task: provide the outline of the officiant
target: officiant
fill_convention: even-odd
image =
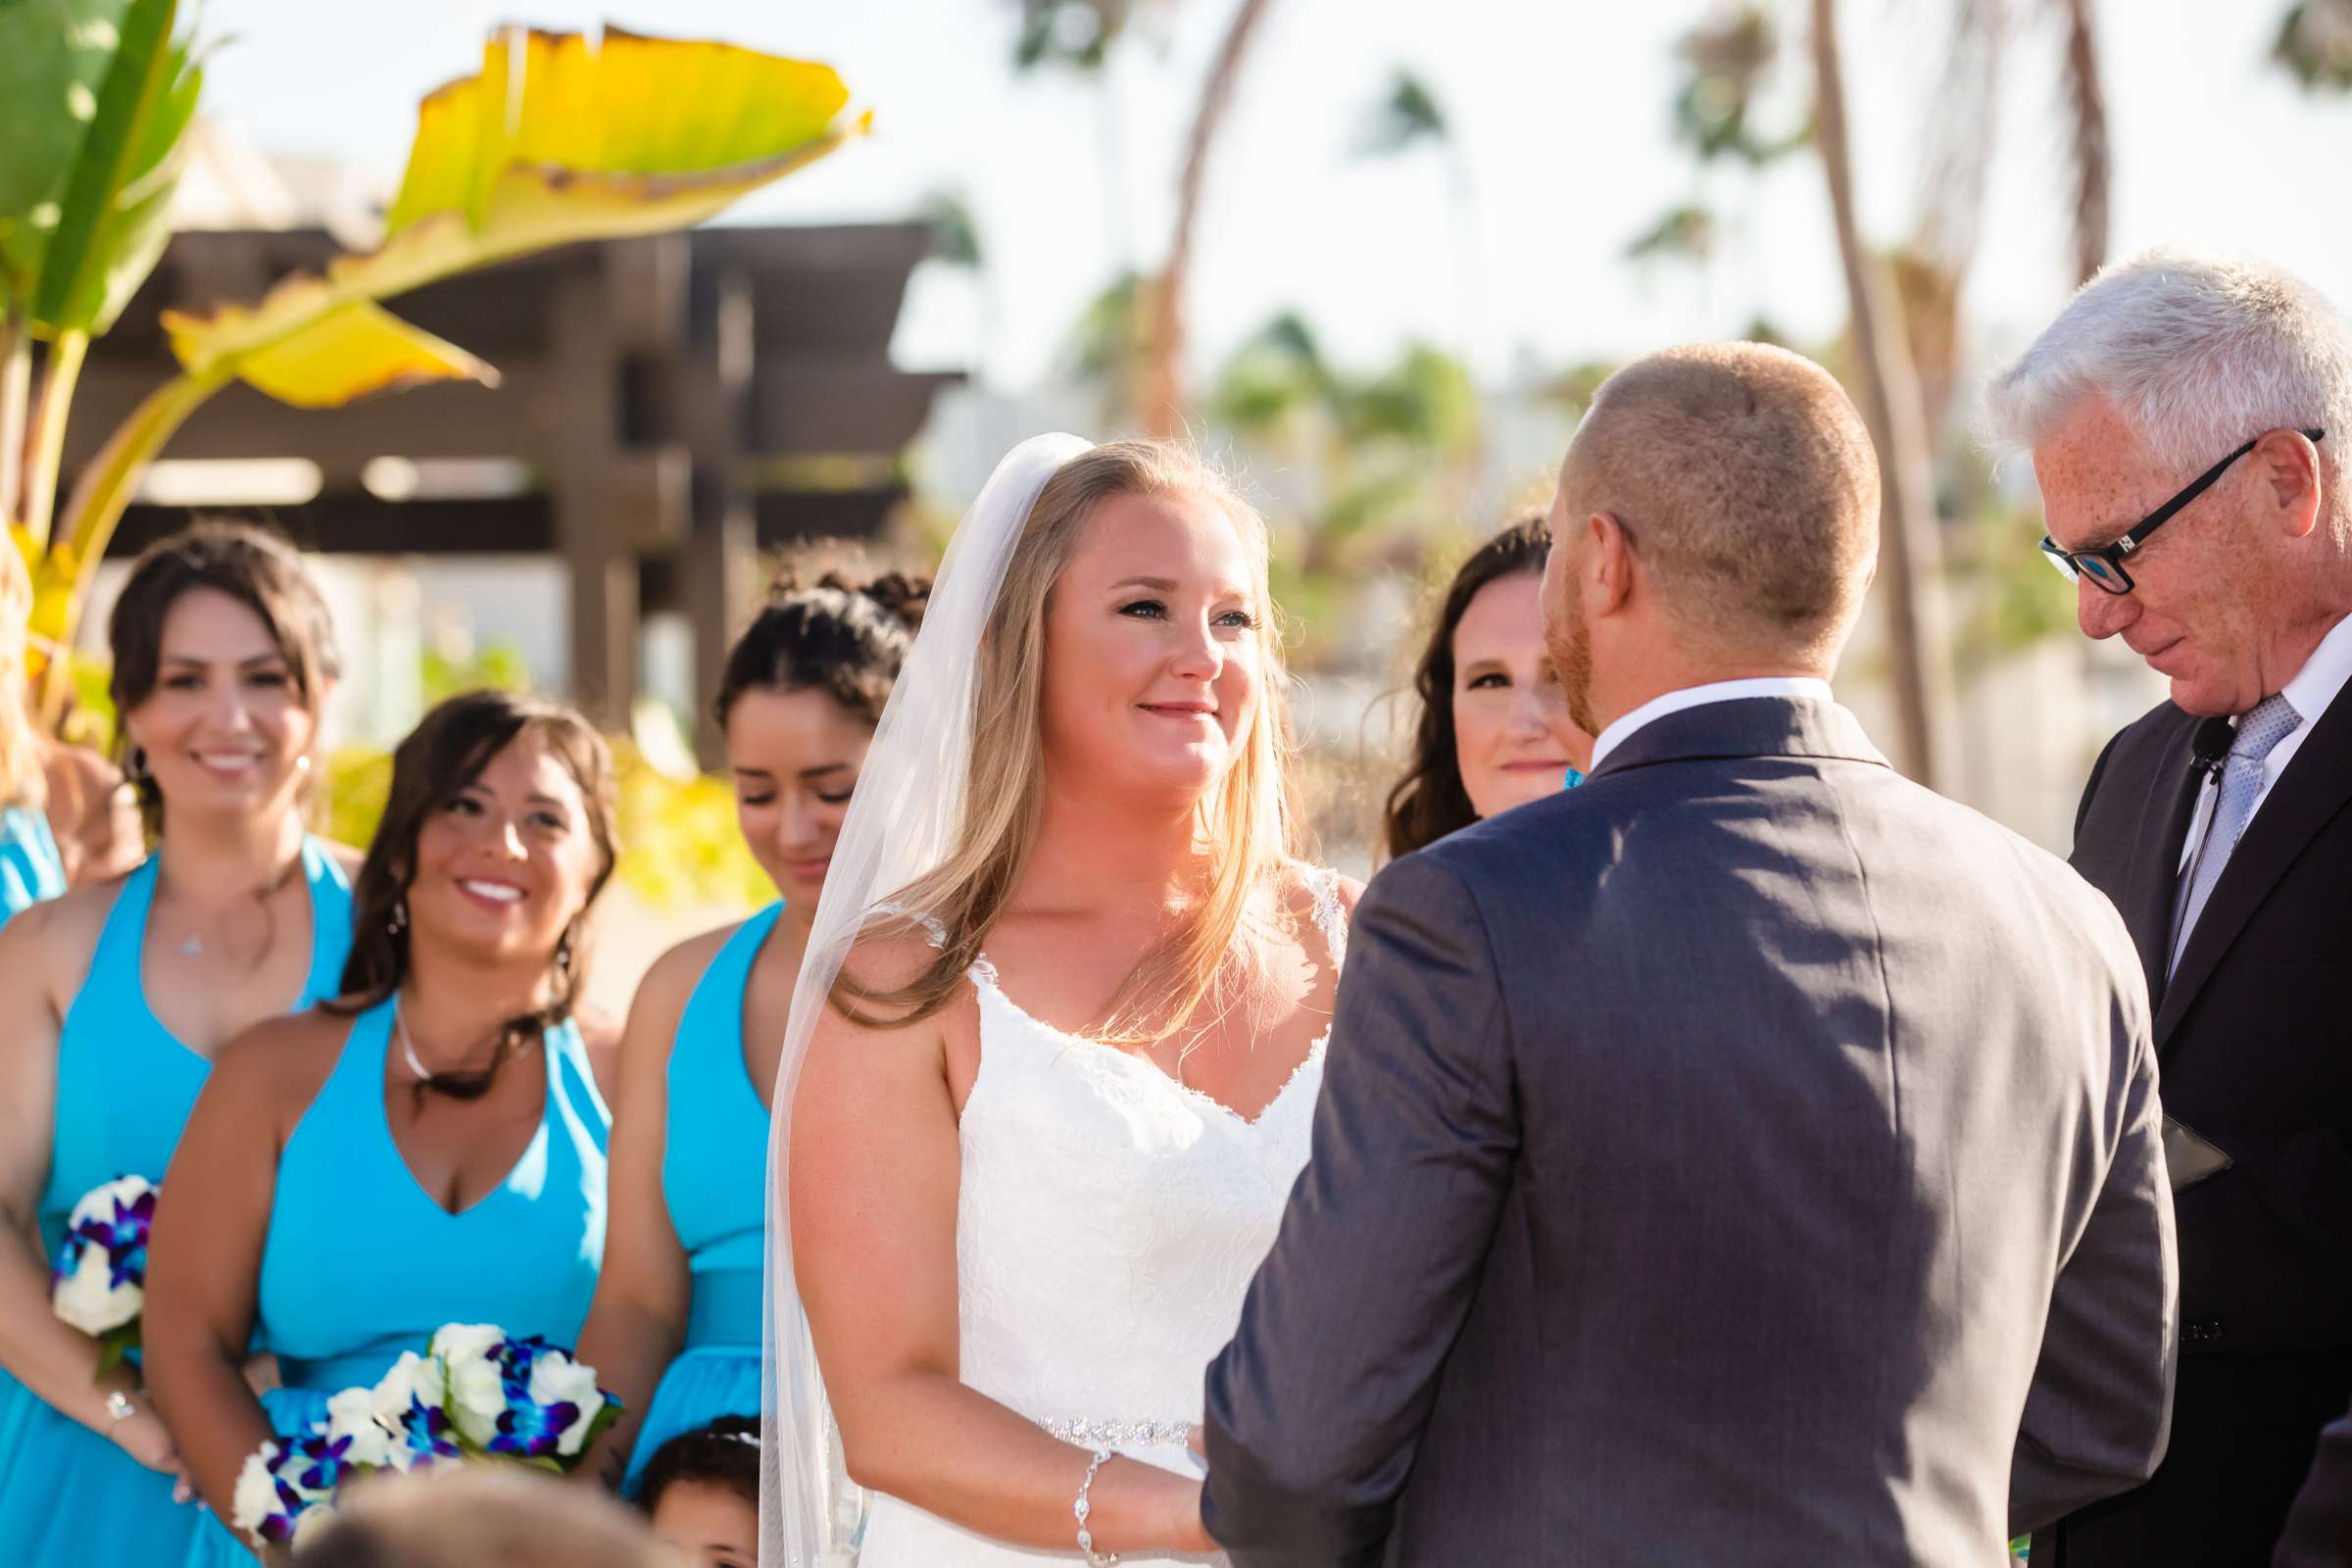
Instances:
[[[2266,1562],[2325,1423],[2344,1410],[2352,1385],[2352,974],[2342,948],[2352,908],[2352,508],[2345,494],[2344,443],[2352,437],[2352,331],[2331,305],[2282,271],[2157,251],[2113,267],[2085,289],[1992,388],[1995,426],[2031,454],[2046,511],[2045,554],[2074,584],[2081,629],[2094,639],[2119,637],[2171,684],[2169,699],[2113,738],[2095,763],[2080,808],[2073,864],[2122,909],[2152,992],[2179,1233],[2180,1354],[2169,1454],[2147,1486],[2079,1512],[2034,1538],[2034,1568]]]

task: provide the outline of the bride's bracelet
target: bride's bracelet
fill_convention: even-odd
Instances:
[[[1096,1551],[1088,1521],[1092,1510],[1091,1490],[1101,1466],[1111,1457],[1110,1449],[1097,1446],[1092,1452],[1091,1458],[1071,1509],[1078,1525],[1076,1543],[1091,1568],[1105,1568],[1120,1561],[1116,1553],[1101,1554]]]

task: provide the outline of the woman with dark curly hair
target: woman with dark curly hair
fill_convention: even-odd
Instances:
[[[872,733],[913,638],[930,583],[897,573],[858,579],[835,571],[810,586],[784,577],[730,653],[715,703],[747,845],[784,897],[748,920],[687,941],[656,961],[639,988],[623,1039],[612,1162],[609,1263],[582,1339],[582,1354],[624,1404],[589,1472],[635,1485],[645,1457],[669,1437],[723,1415],[759,1416],[762,1325],[762,1242],[770,1092],[789,1008],[825,874]]]
[[[1408,767],[1387,798],[1384,839],[1388,858],[1403,856],[1486,816],[1556,792],[1589,760],[1592,741],[1570,717],[1543,639],[1540,586],[1551,539],[1543,513],[1526,515],[1481,545],[1459,565],[1446,590],[1411,683],[1421,706]]]
[[[760,1437],[758,1417],[727,1416],[664,1442],[645,1466],[639,1481],[639,1501],[657,1538],[683,1551],[701,1568],[757,1568]]]

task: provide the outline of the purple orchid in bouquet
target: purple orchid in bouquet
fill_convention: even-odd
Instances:
[[[301,1542],[330,1513],[335,1493],[356,1477],[382,1470],[411,1472],[467,1459],[507,1459],[564,1472],[576,1467],[596,1439],[620,1414],[619,1400],[597,1387],[594,1370],[539,1338],[511,1339],[494,1325],[450,1325],[435,1334],[426,1353],[405,1352],[373,1387],[347,1388],[328,1398],[326,1419],[312,1424],[309,1435],[268,1445],[247,1459],[237,1484],[232,1523],[260,1543]]]
[[[473,1453],[525,1461],[561,1471],[573,1469],[602,1432],[619,1417],[619,1401],[597,1385],[595,1371],[540,1337],[510,1338],[493,1325],[452,1325],[435,1334],[433,1353],[446,1375],[449,1408],[459,1436]]]
[[[246,1460],[236,1483],[232,1504],[233,1527],[260,1544],[303,1546],[330,1520],[335,1492],[359,1466],[350,1461],[351,1439],[330,1439],[321,1428],[309,1435],[282,1442],[270,1441]]]
[[[149,1233],[157,1199],[157,1187],[139,1176],[120,1177],[88,1193],[74,1206],[53,1266],[52,1308],[63,1321],[99,1341],[98,1375],[105,1376],[141,1345],[141,1324]]]

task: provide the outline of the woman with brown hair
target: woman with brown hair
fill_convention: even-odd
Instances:
[[[640,985],[620,1050],[607,1263],[580,1350],[623,1403],[590,1473],[622,1472],[633,1491],[647,1459],[666,1439],[724,1415],[759,1416],[768,1094],[824,877],[875,726],[913,638],[930,583],[894,573],[868,579],[830,574],[810,587],[783,580],[730,652],[715,701],[745,842],[783,897],[747,921],[686,941],[657,960]]]
[[[1407,770],[1388,794],[1383,846],[1391,858],[1410,853],[1481,818],[1558,791],[1590,758],[1592,741],[1570,717],[1544,645],[1539,590],[1551,536],[1541,512],[1519,519],[1471,552],[1450,579],[1411,682],[1420,707]]]
[[[252,1028],[228,1046],[195,1109],[155,1216],[147,1334],[151,1378],[197,1486],[220,1521],[228,1520],[241,1463],[268,1440],[305,1432],[340,1389],[369,1383],[447,1322],[494,1323],[510,1334],[572,1345],[590,1302],[604,1248],[608,1116],[590,1062],[610,1054],[610,1031],[587,1043],[572,1013],[583,982],[583,922],[614,863],[611,763],[602,740],[571,710],[504,693],[479,691],[443,702],[397,750],[385,813],[356,884],[354,942],[340,1000]],[[257,1322],[283,1380],[257,1401],[238,1371]],[[226,1565],[246,1558],[224,1522],[200,1532],[186,1561]]]
[[[99,1373],[99,1344],[51,1311],[49,1270],[77,1201],[125,1174],[160,1182],[219,1047],[259,1020],[335,994],[350,939],[349,855],[306,834],[303,814],[321,710],[340,669],[325,607],[294,549],[273,535],[243,526],[205,522],[156,544],[135,564],[111,615],[112,686],[123,745],[147,805],[156,850],[127,876],[77,888],[18,914],[0,934],[0,1535],[12,1565],[171,1562],[184,1549],[198,1516],[172,1499],[181,1460],[172,1437],[147,1404],[136,1363]]]

